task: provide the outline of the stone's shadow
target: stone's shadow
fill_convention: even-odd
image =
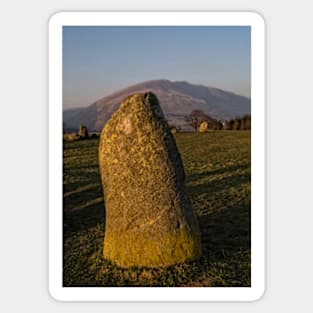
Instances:
[[[201,233],[202,253],[202,257],[200,261],[202,268],[202,274],[199,272],[199,279],[210,269],[210,265],[214,263],[226,263],[231,264],[241,254],[246,254],[250,256],[251,244],[251,209],[250,196],[238,202],[232,200],[232,190],[240,188],[240,186],[249,185],[251,181],[250,170],[250,163],[237,166],[232,166],[225,168],[191,175],[187,178],[187,190],[192,200],[195,211],[196,211]],[[207,204],[215,200],[216,195],[218,195],[219,204],[213,209],[198,201],[205,195]],[[210,181],[193,186],[188,185],[205,178],[210,176]],[[250,273],[246,273],[248,279],[251,283]],[[241,173],[247,168],[246,174]],[[197,212],[201,206],[201,213]]]
[[[226,208],[218,212],[214,212],[207,215],[199,217],[198,219],[201,231],[202,247],[202,255],[209,257],[210,261],[217,261],[221,258],[224,259],[242,250],[250,249],[251,240],[250,239],[251,230],[250,223],[250,207],[249,202],[240,206],[235,206]]]

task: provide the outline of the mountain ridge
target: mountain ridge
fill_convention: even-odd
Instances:
[[[184,116],[188,115],[192,110],[198,109],[215,118],[223,120],[251,113],[251,100],[246,97],[214,87],[201,85],[192,84],[186,81],[172,81],[164,79],[159,80],[150,80],[126,87],[101,98],[90,105],[82,108],[72,108],[63,111],[63,121],[66,128],[77,128],[82,124],[86,125],[88,129],[99,131],[111,116],[117,109],[124,98],[133,93],[143,93],[149,91],[155,93],[159,100],[165,116],[170,124],[181,127],[184,125]]]

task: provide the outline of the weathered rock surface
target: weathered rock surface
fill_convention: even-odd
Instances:
[[[104,193],[106,215],[104,249],[104,257],[123,267],[134,266],[144,266],[153,267],[170,265],[199,257],[201,253],[199,228],[185,187],[185,176],[182,162],[175,142],[157,99],[152,93],[130,95],[126,98],[102,130],[99,149],[99,163]]]

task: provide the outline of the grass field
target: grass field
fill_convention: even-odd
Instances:
[[[105,214],[102,191],[98,167],[98,138],[82,141],[64,142],[63,203],[63,236],[64,240],[63,281],[64,286],[224,286],[251,286],[250,265],[250,159],[250,131],[218,131],[205,133],[179,133],[175,134],[177,144],[183,160],[186,174],[186,183],[200,227],[202,236],[202,259],[164,268],[120,268],[103,258],[104,222]]]

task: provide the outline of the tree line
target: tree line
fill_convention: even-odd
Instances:
[[[189,115],[185,116],[184,121],[196,131],[215,130],[251,130],[251,115],[247,114],[241,117],[236,117],[232,119],[223,121],[217,120],[206,114],[200,110],[193,110]]]
[[[240,118],[241,117],[237,117],[233,119],[225,121],[224,125],[224,129],[227,130],[251,130],[251,116],[247,114]]]

